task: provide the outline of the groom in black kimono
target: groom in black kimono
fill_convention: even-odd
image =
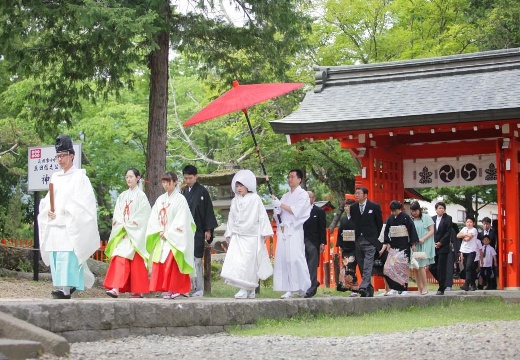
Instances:
[[[212,202],[209,194],[206,188],[197,182],[198,175],[197,168],[192,165],[187,165],[183,170],[184,183],[185,185],[181,191],[187,201],[196,225],[196,229],[194,241],[194,250],[196,277],[192,283],[192,291],[191,296],[198,297],[203,296],[204,286],[202,260],[204,251],[205,243],[211,244],[213,237],[213,231],[218,225],[213,210]]]

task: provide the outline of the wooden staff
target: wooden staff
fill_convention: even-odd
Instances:
[[[50,201],[50,211],[53,212],[55,211],[54,196],[54,188],[53,183],[49,183],[49,187]]]

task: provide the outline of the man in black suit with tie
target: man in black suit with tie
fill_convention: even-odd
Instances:
[[[452,227],[452,217],[446,214],[445,215],[446,206],[444,202],[437,202],[435,205],[436,215],[432,217],[434,224],[434,239],[436,256],[435,254],[435,266],[436,270],[431,273],[436,277],[439,286],[436,295],[443,295],[446,288],[446,278],[448,255],[451,250],[450,239],[450,235]]]
[[[320,254],[324,251],[326,243],[326,215],[324,210],[314,204],[315,200],[315,196],[313,192],[307,191],[310,201],[311,210],[310,215],[303,225],[304,233],[305,254],[311,280],[311,287],[306,291],[305,298],[310,298],[315,295],[320,284],[317,280],[317,271]]]
[[[498,238],[497,231],[491,227],[491,219],[488,217],[484,217],[482,220],[482,224],[483,230],[478,233],[477,239],[482,241],[484,236],[488,236],[490,240],[489,245],[494,248],[498,252],[497,246]],[[497,281],[496,283],[497,275],[497,268],[495,268],[495,273],[493,278],[489,279],[489,284],[487,284],[487,289],[496,290],[497,288]]]
[[[358,187],[355,191],[356,203],[350,206],[350,212],[351,218],[355,225],[355,237],[356,259],[362,275],[362,281],[359,287],[359,295],[362,297],[373,297],[374,289],[371,280],[372,272],[376,251],[380,251],[383,245],[378,239],[383,225],[381,205],[368,200],[368,189],[364,187]]]

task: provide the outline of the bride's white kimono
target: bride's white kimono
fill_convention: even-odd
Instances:
[[[259,279],[263,280],[272,275],[273,271],[266,249],[264,237],[273,235],[272,228],[264,206],[261,199],[256,193],[249,192],[244,196],[237,194],[232,201],[225,234],[226,238],[231,238],[222,269],[221,276],[225,282],[231,285],[248,290],[254,290],[258,285]],[[254,191],[256,191],[256,180],[254,177],[255,183],[255,187]]]

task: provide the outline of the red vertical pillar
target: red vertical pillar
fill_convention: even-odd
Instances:
[[[519,163],[519,158],[520,142],[510,133],[510,137],[497,140],[497,148],[498,180],[497,185],[499,216],[499,271],[500,275],[499,282],[499,286],[504,289],[516,290],[520,290],[520,220],[518,214],[520,207],[519,172],[520,168]]]

